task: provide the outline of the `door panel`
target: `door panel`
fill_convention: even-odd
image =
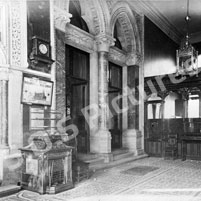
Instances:
[[[72,88],[72,96],[71,115],[73,119],[73,122],[77,127],[79,131],[79,133],[77,137],[77,144],[78,142],[77,148],[78,152],[87,152],[88,150],[88,126],[86,122],[85,118],[81,111],[83,108],[87,106],[86,103],[88,103],[88,89],[88,85],[73,85]]]
[[[119,113],[118,115],[118,111],[116,111],[112,105],[112,100],[117,97],[121,93],[109,93],[109,102],[110,110],[112,114],[109,121],[109,129],[111,133],[112,139],[112,149],[114,149],[121,148],[122,144],[122,121],[121,116],[123,116]],[[121,110],[121,108],[122,103],[121,99],[117,101],[116,102],[116,103]]]
[[[122,68],[113,63],[109,63],[110,80],[109,81],[109,108],[112,115],[109,119],[109,130],[111,133],[112,138],[111,143],[111,148],[113,149],[117,149],[122,147],[122,115],[119,110],[123,109],[122,108],[122,99],[117,97],[121,95],[122,91]],[[114,100],[115,100],[116,106],[116,108],[112,102]]]
[[[81,111],[84,108],[89,105],[89,54],[71,46],[67,45],[66,46],[66,103],[68,111],[67,114],[71,116],[73,122],[77,127],[79,131],[79,133],[76,139],[78,145],[74,144],[77,146],[77,152],[89,152],[89,128],[86,120],[84,116]]]

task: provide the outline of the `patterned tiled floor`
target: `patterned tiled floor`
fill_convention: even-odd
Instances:
[[[151,200],[158,201],[156,200],[164,201],[162,200],[175,201],[201,201],[201,162],[196,161],[166,160],[159,158],[145,158],[108,169],[95,172],[90,179],[81,182],[75,185],[75,188],[55,195],[40,195],[36,193],[28,191],[22,191],[17,194],[0,199],[0,201],[26,201],[63,201],[67,200],[88,201],[103,201],[110,200],[121,201],[125,200],[146,201]],[[139,167],[140,168],[144,168],[145,172],[144,174],[139,174]]]

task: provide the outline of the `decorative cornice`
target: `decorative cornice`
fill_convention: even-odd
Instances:
[[[115,47],[111,47],[109,51],[109,61],[110,61],[117,64],[117,65],[124,66],[126,65],[126,53],[122,51]]]
[[[134,3],[136,4],[132,4],[129,0],[128,2],[134,9],[138,9],[158,26],[162,31],[174,41],[179,44],[180,44],[181,39],[182,37],[182,33],[172,24],[169,21],[157,8],[152,5],[150,1],[147,2],[145,1],[138,0]]]
[[[100,34],[95,37],[95,38],[97,46],[97,50],[100,52],[101,51],[109,52],[109,50],[110,46],[114,46],[115,42],[115,39],[112,37],[108,35],[104,34]]]
[[[70,22],[70,17],[71,19],[72,15],[64,10],[56,6],[54,6],[54,14],[55,28],[61,30],[59,31],[65,32],[66,28],[66,24]]]
[[[94,37],[90,34],[73,25],[69,24],[68,23],[66,30],[65,37],[65,41],[66,43],[79,48],[85,51],[89,52],[89,53],[94,51]]]

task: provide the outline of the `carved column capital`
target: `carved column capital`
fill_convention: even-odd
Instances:
[[[102,51],[109,52],[109,50],[110,46],[114,46],[115,42],[115,39],[112,37],[108,35],[104,34],[100,34],[95,37],[97,48],[97,49],[100,53]]]
[[[142,55],[141,54],[136,52],[131,52],[133,53],[128,53],[126,57],[126,63],[128,66],[135,65],[139,65],[142,61]]]
[[[54,6],[54,17],[55,27],[63,32],[65,32],[66,24],[70,22],[70,17],[71,19],[72,15],[66,11],[56,6]]]

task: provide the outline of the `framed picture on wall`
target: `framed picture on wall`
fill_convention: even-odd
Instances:
[[[23,76],[22,89],[21,103],[26,104],[32,105],[33,104],[38,105],[51,106],[52,102],[53,88],[53,82],[49,80],[45,80],[41,78],[32,76],[25,75]]]

